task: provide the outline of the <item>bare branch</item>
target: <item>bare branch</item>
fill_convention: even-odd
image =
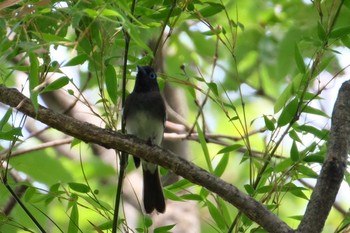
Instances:
[[[348,81],[343,83],[343,84],[339,91],[338,97],[335,104],[332,116],[332,123],[330,136],[328,144],[328,153],[315,187],[309,202],[304,216],[298,228],[298,232],[317,233],[322,231],[330,210],[334,202],[345,173],[347,158],[350,142],[350,93],[350,81]]]

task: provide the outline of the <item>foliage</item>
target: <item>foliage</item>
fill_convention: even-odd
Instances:
[[[0,22],[0,76],[2,85],[14,87],[19,83],[22,90],[29,95],[34,106],[38,107],[43,94],[63,90],[78,101],[89,106],[89,113],[98,117],[106,128],[118,130],[123,91],[123,75],[128,81],[128,91],[132,84],[136,65],[150,64],[163,50],[165,74],[160,73],[161,85],[165,82],[184,90],[190,111],[185,127],[198,136],[196,142],[191,142],[192,160],[209,171],[241,188],[251,196],[260,201],[291,225],[297,226],[310,194],[310,185],[317,177],[319,166],[326,155],[330,121],[326,91],[337,83],[337,78],[345,72],[348,65],[342,65],[340,53],[350,48],[349,2],[345,1],[343,6],[336,1],[230,1],[115,1],[29,1],[2,6]],[[11,157],[7,156],[40,144],[35,134],[29,134],[25,128],[26,118],[8,108],[0,121],[0,134],[3,163],[2,176],[7,175],[11,189],[24,188],[23,202],[38,221],[51,232],[102,232],[111,229],[116,176],[112,166],[101,161],[87,145],[75,140],[71,142],[72,149],[81,155],[80,159],[73,160],[51,147],[27,152]],[[260,227],[215,195],[183,179],[166,187],[166,198],[176,201],[194,200],[203,211],[201,227],[206,232],[264,232]],[[35,226],[18,204],[9,215],[2,214],[0,229],[5,232],[35,231]],[[345,229],[349,224],[349,216],[333,211],[326,227],[332,231]],[[119,228],[128,231],[146,232],[153,222],[148,218],[140,219],[136,229],[129,229],[128,219],[124,216],[119,222]],[[0,200],[2,207],[10,200],[11,194],[2,186]],[[154,232],[171,232],[173,224],[158,228]],[[68,68],[78,70],[79,75],[72,76]],[[185,194],[176,195],[177,191],[192,190]],[[59,58],[67,54],[71,56],[62,62]],[[21,172],[19,177],[12,176],[15,171]],[[55,136],[56,131],[46,128]],[[19,81],[20,74],[27,75]]]

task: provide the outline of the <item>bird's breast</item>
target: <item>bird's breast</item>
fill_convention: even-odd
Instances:
[[[162,120],[156,118],[149,113],[148,113],[144,111],[138,111],[131,115],[133,116],[129,116],[126,122],[126,129],[128,134],[130,134],[134,135],[143,140],[147,141],[151,140],[152,144],[160,145],[162,141],[164,130],[164,124]]]

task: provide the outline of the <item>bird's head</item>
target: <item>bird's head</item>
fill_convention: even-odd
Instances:
[[[154,91],[158,91],[159,89],[157,81],[157,75],[152,67],[148,66],[137,66],[137,73],[135,86],[134,91],[139,92],[145,92]]]

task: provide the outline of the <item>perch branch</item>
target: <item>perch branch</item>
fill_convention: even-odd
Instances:
[[[53,111],[40,106],[36,113],[31,102],[31,101],[16,89],[0,86],[0,102],[15,108],[24,114],[29,116],[62,132],[77,138],[88,143],[93,143],[98,144],[106,148],[120,150],[137,156],[148,161],[162,166],[168,169],[190,181],[203,187],[217,194],[240,210],[252,220],[260,225],[269,232],[274,233],[281,233],[294,232],[290,227],[269,210],[262,204],[241,191],[236,187],[209,173],[205,170],[186,160],[168,151],[156,146],[151,147],[135,137],[121,134],[107,129],[103,129],[88,123],[79,121],[73,118]]]

